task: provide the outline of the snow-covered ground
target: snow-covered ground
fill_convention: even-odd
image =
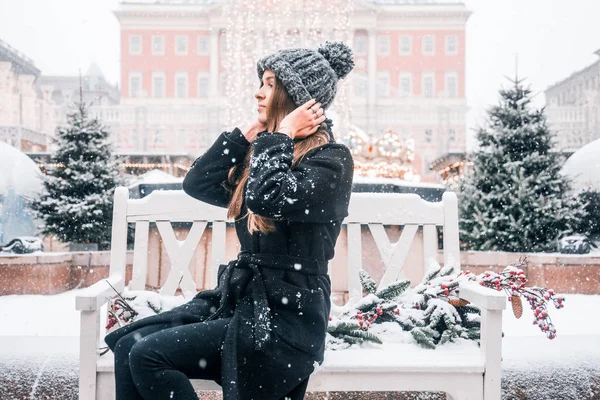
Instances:
[[[75,309],[75,295],[87,289],[79,289],[56,295],[20,295],[0,296],[0,336],[79,336],[79,314]],[[557,310],[550,306],[549,311],[559,337],[565,335],[599,335],[600,340],[600,318],[597,318],[600,307],[600,295],[585,295],[567,294],[564,309]],[[508,302],[507,309],[503,314],[503,330],[506,337],[521,337],[526,336],[545,337],[538,327],[532,324],[533,320],[532,312],[525,302],[523,316],[517,320],[513,315]],[[553,341],[547,340],[549,347]]]
[[[513,398],[507,395],[517,387],[523,388],[529,399],[591,399],[591,388],[600,373],[600,320],[597,313],[600,308],[600,295],[566,295],[565,308],[557,310],[550,306],[550,314],[557,329],[557,339],[549,340],[533,323],[532,311],[526,308],[521,319],[513,317],[509,302],[503,318],[503,386],[504,398]],[[28,385],[27,394],[42,390],[41,380],[66,382],[74,389],[76,385],[76,372],[78,345],[79,315],[75,310],[75,296],[85,288],[51,296],[29,295],[0,296],[0,366],[3,370],[22,371],[8,378],[9,384],[18,386],[20,382]],[[450,344],[433,351],[457,355],[464,344]],[[409,352],[423,356],[422,350],[415,346]],[[0,388],[4,382],[0,371]]]

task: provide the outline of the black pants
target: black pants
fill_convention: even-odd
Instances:
[[[169,324],[157,324],[143,327],[122,337],[115,345],[115,364],[116,400],[160,400],[165,399],[188,400],[198,400],[196,393],[188,379],[203,379],[221,382],[221,351],[230,318],[224,318],[210,321],[173,327]],[[308,384],[308,377],[283,398],[291,400],[302,400]]]

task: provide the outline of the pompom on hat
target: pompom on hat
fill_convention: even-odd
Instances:
[[[314,98],[317,102],[321,103],[321,107],[325,110],[331,105],[337,92],[337,86],[338,80],[345,78],[351,71],[355,65],[351,48],[342,42],[326,42],[317,49],[298,48],[284,49],[264,57],[257,62],[257,69],[259,80],[261,80],[266,69],[272,70],[277,78],[281,81],[296,105],[299,106]],[[331,128],[331,119],[326,121],[333,139]]]

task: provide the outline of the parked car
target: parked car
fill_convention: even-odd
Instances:
[[[36,251],[44,251],[43,242],[39,239],[35,237],[29,237],[26,236],[22,237],[18,237],[11,240],[6,245],[0,246],[0,251],[13,253],[18,254],[23,254],[32,253]]]
[[[559,240],[559,244],[558,249],[560,253],[567,254],[586,254],[590,252],[592,247],[597,248],[598,246],[585,235],[570,235],[563,238]]]

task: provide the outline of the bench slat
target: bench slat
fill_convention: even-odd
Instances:
[[[356,193],[352,193],[349,208],[349,214],[344,221],[347,223],[359,223],[363,224],[378,223],[389,225],[400,225],[411,224],[415,225],[432,224],[443,225],[445,218],[443,202],[434,203],[423,200],[416,194],[406,194]]]
[[[348,265],[348,282],[349,302],[352,303],[358,302],[362,297],[362,286],[360,280],[359,272],[362,268],[362,250],[361,225],[358,223],[348,223],[347,229]]]
[[[438,245],[437,230],[435,225],[423,225],[423,246],[424,274],[428,270],[431,265],[437,264],[437,253]]]
[[[207,267],[210,275],[209,280],[211,289],[217,286],[217,274],[219,265],[227,263],[226,256],[226,222],[217,221],[212,224],[212,234],[211,257],[211,264]]]
[[[405,225],[398,242],[391,244],[382,224],[369,224],[369,227],[381,255],[385,268],[385,272],[377,288],[381,289],[385,287],[399,279],[407,279],[402,270],[405,261],[415,236],[418,229],[418,225]]]
[[[183,242],[177,240],[170,221],[156,221],[156,223],[171,263],[171,269],[166,280],[160,290],[160,294],[165,295],[174,295],[180,285],[186,298],[192,298],[196,293],[196,287],[189,269],[190,262],[197,246],[207,225],[207,222],[195,220],[186,238]]]
[[[149,221],[137,221],[135,225],[135,232],[134,249],[133,262],[132,279],[129,284],[129,290],[144,290],[147,278],[148,258],[149,226]]]

